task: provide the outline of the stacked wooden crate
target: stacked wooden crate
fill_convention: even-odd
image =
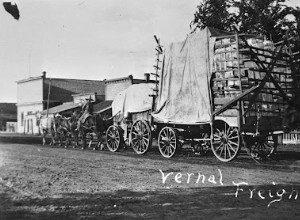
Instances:
[[[238,60],[237,45],[234,38],[223,38],[225,39],[220,39],[216,41],[215,45],[214,58],[214,63],[213,70],[214,74],[213,79],[213,89],[216,98],[228,98],[235,97],[239,92],[239,88],[240,86],[238,68],[237,70],[238,64]]]
[[[272,56],[276,46],[270,41],[259,38],[247,37],[243,36],[243,39],[234,35],[233,36],[221,38],[216,40],[215,44],[213,62],[212,89],[215,109],[222,107],[222,105],[253,86],[260,84],[266,75],[266,70],[263,66],[267,67],[273,62],[274,67],[272,68],[271,73],[274,78],[279,85],[288,96],[291,97],[293,93],[292,88],[293,79],[291,70],[288,63],[289,61],[288,50],[285,45],[275,60]],[[255,101],[254,105],[249,110],[248,116],[254,116],[259,111],[266,115],[272,115],[277,114],[283,111],[285,107],[285,103],[283,97],[269,78],[266,82]],[[242,100],[243,102],[244,110],[246,110],[251,99],[251,94]],[[229,111],[222,113],[226,115]]]

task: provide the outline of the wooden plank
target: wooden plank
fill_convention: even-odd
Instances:
[[[223,105],[231,101],[233,99],[227,98],[214,98],[214,104],[217,105]]]
[[[215,78],[211,81],[226,81],[230,80],[235,81],[239,81],[239,78]]]
[[[262,113],[271,113],[275,115],[278,115],[280,113],[279,109],[269,110],[260,109],[259,112]],[[257,111],[255,110],[249,110],[248,113],[252,112],[253,114],[253,112],[257,113]]]
[[[239,92],[239,90],[237,89],[229,89],[225,88],[219,89],[219,87],[212,87],[212,88],[215,93],[227,91],[225,92]]]
[[[281,44],[285,42],[285,40],[284,40],[274,43],[274,46]],[[287,38],[286,41],[288,41],[293,39],[293,37],[289,37],[291,38]]]
[[[282,61],[288,62],[289,61],[288,57],[289,59],[288,55],[284,56],[282,54],[282,56],[277,59],[277,60]],[[251,52],[249,50],[245,50],[245,49],[240,52],[240,53],[244,55],[251,55]],[[258,55],[265,58],[275,58],[273,57],[270,55],[268,55],[263,53],[259,53]],[[221,52],[219,53],[223,53],[225,52]],[[264,52],[266,52],[265,50]],[[269,52],[268,50],[267,52]]]
[[[247,90],[230,101],[219,109],[213,112],[214,117],[215,116],[218,115],[223,112],[225,111],[235,104],[236,104],[236,102],[240,100],[247,95],[256,90],[259,86],[259,85],[252,87],[251,89]]]
[[[274,79],[270,72],[271,71],[273,70],[277,58],[281,52],[285,44],[284,43],[286,42],[286,38],[285,37],[284,42],[281,46],[278,52],[274,50],[273,52],[272,50],[272,57],[276,58],[274,59],[272,59],[271,63],[266,67],[260,60],[258,57],[258,54],[256,54],[248,43],[244,38],[241,38],[250,49],[250,50],[252,54],[256,60],[257,61],[257,65],[260,66],[261,69],[265,69],[266,70],[266,74],[258,88],[254,93],[251,99],[250,103],[248,107],[248,111],[252,106],[257,98],[258,95],[260,91],[267,81],[269,78],[274,84],[276,88],[278,88],[280,87],[276,82],[274,83],[275,80]],[[283,90],[280,88],[279,91],[282,95],[285,99],[286,97],[286,96]],[[247,111],[243,114],[245,115],[247,112]]]
[[[235,37],[235,33],[231,34],[233,35],[227,35],[223,36],[225,35],[221,36],[216,36],[216,39],[233,38]],[[239,36],[243,36],[250,37],[260,38],[261,37],[253,34],[239,34]]]
[[[250,52],[250,50],[248,50],[248,48],[254,50],[265,52],[268,52],[272,54],[272,52],[274,52],[275,51],[270,50],[268,50],[252,46],[251,46],[247,44],[248,46],[245,48],[241,49],[244,53],[244,51],[248,51]],[[276,52],[276,50],[274,54],[275,55],[279,55],[283,57],[289,57],[289,55],[285,53],[280,52]],[[263,55],[263,53],[258,53],[258,55]],[[255,54],[257,54],[256,52]]]
[[[278,105],[286,105],[286,103],[282,102],[268,101],[257,100],[256,104],[257,103],[271,104]],[[246,107],[249,102],[248,100],[244,100],[244,101],[246,105]],[[251,111],[250,109],[249,111]]]
[[[266,73],[267,71],[266,69],[258,68],[260,69],[256,68],[249,67],[240,68],[243,70],[247,70],[251,71],[256,72]],[[275,71],[269,71],[270,73],[275,74],[279,74],[288,76],[292,76],[292,73],[288,73]],[[223,70],[221,71],[217,71],[220,72],[225,72],[229,70]],[[237,69],[237,67],[232,67],[232,69]]]
[[[294,83],[295,82],[287,81],[277,81],[278,83],[283,84],[282,86],[286,85],[284,84],[289,85],[293,85]],[[248,81],[255,82],[262,82],[262,80],[260,79],[248,78]],[[273,82],[267,81],[270,83],[271,83]]]

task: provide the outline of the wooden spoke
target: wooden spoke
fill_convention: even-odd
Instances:
[[[138,154],[143,154],[147,152],[152,143],[152,138],[151,129],[147,121],[142,120],[138,120],[134,122],[131,128],[130,135],[130,142],[133,147],[134,151]]]
[[[226,124],[225,122],[220,125],[214,129],[213,138],[211,145],[213,153],[220,161],[227,162],[233,160],[237,155],[239,151],[240,147],[240,136],[237,128],[230,127],[227,123]]]
[[[178,137],[176,133],[176,132],[177,131],[170,127],[164,127],[160,132],[158,138],[158,144],[159,150],[163,157],[168,158],[169,158],[173,157],[175,153],[178,148],[179,143],[178,142]]]
[[[137,135],[139,134],[135,132],[131,132],[135,135]]]
[[[228,141],[231,147],[231,144],[233,144],[237,146],[238,146],[238,143],[236,142],[234,142],[230,140]]]
[[[227,149],[228,153],[230,159],[232,157],[231,152],[231,150],[229,150],[231,149],[229,148],[233,149],[230,145],[228,145],[227,144]],[[231,148],[228,147],[229,146],[230,146],[230,147]],[[233,151],[234,153],[234,150]]]
[[[121,145],[123,140],[121,135],[120,128],[114,125],[112,125],[107,129],[106,136],[106,142],[107,146],[110,151],[115,152],[119,150],[120,146]]]

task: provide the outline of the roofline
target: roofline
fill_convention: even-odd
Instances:
[[[43,76],[29,77],[29,78],[16,81],[16,83],[22,83],[30,81],[32,81],[40,79],[58,80],[75,80],[79,81],[77,80],[84,81],[94,81],[101,82],[105,83],[105,80],[92,80],[82,79],[66,78],[59,78],[45,77],[42,75]]]
[[[31,102],[17,103],[16,106],[23,106],[34,105],[38,105],[36,104],[42,105],[43,103],[43,101],[37,101],[35,102]]]
[[[154,80],[150,80],[148,81],[144,79],[133,79],[133,83],[135,84],[144,83],[156,83],[156,81]]]
[[[22,83],[35,80],[39,79],[43,79],[43,76],[39,76],[35,77],[29,77],[29,78],[16,81],[16,83]]]
[[[112,106],[109,106],[101,110],[95,112],[95,114],[101,114],[101,113],[106,111],[112,108]]]
[[[47,110],[47,109],[42,110],[41,112],[42,114],[47,113],[48,110],[48,114],[54,114],[64,112],[78,108],[80,108],[80,104],[78,103],[68,102],[64,102],[66,103],[63,103],[59,105],[52,107]],[[65,107],[67,106],[67,108],[63,109],[59,109],[65,106]],[[74,105],[72,106],[68,106],[69,105]],[[54,109],[55,111],[52,110]]]
[[[48,100],[40,100],[42,101],[28,102],[16,103],[16,106],[23,106],[30,105],[43,104],[48,102]],[[49,100],[49,103],[61,103],[61,101],[59,100]]]
[[[0,102],[0,106],[2,104],[18,104],[15,102]]]
[[[89,95],[102,96],[106,94],[99,94],[96,92],[88,92],[90,93],[85,93],[71,94],[72,97],[76,97],[81,96]]]
[[[94,81],[101,82],[105,82],[105,80],[93,80],[81,79],[67,78],[54,78],[48,77],[50,78],[46,78],[44,79],[58,80],[75,80],[79,81],[77,80],[84,81]]]
[[[103,82],[105,85],[107,82],[111,82],[124,80],[128,79],[134,82],[134,80],[137,80],[146,82],[146,80],[144,79],[139,79],[135,78],[131,75],[129,75],[129,76],[117,78],[112,79],[98,80],[92,80],[82,79],[64,78],[50,78],[52,77],[47,78],[43,76],[31,77],[30,77],[26,79],[16,81],[17,84],[36,80],[40,79],[57,80],[74,80],[78,81],[99,82]]]
[[[127,79],[133,80],[133,76],[131,75],[129,75],[129,76],[117,78],[111,79],[107,79],[109,80],[105,79],[104,81],[105,83],[108,82],[118,81],[122,80]]]

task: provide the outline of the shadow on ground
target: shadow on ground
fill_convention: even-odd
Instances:
[[[240,186],[236,198],[237,187],[233,186],[227,187],[214,187],[186,189],[169,189],[143,192],[137,192],[125,190],[120,190],[113,193],[97,193],[95,194],[83,193],[61,194],[51,198],[35,199],[31,198],[13,199],[6,193],[0,194],[0,219],[143,219],[251,219],[299,219],[300,215],[300,199],[296,196],[300,188],[299,184],[293,185]],[[251,190],[253,194],[251,199]]]

